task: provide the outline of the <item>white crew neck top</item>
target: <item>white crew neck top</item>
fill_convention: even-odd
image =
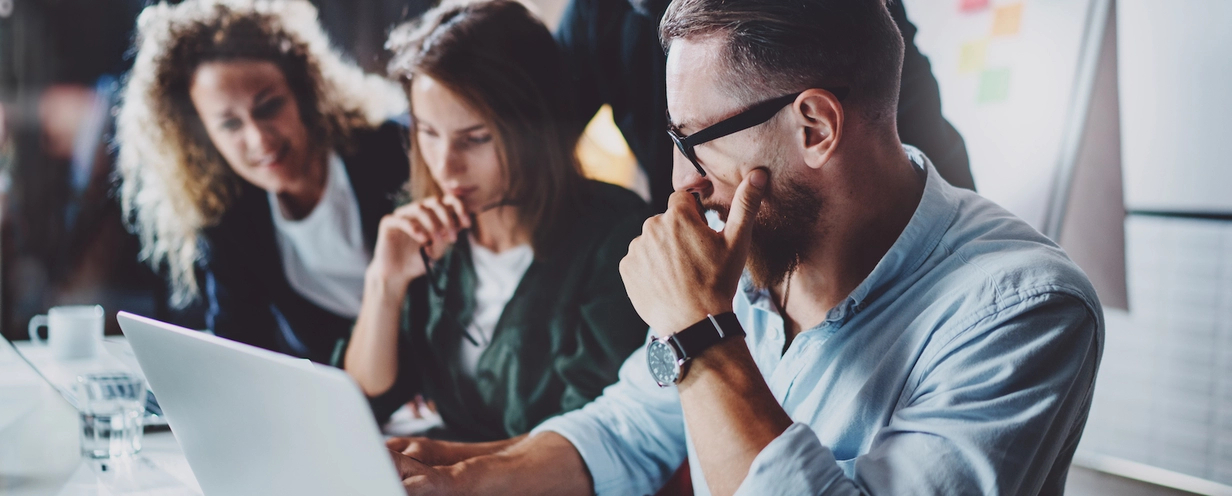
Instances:
[[[532,247],[527,243],[496,253],[478,244],[472,236],[470,240],[470,249],[476,276],[475,297],[475,306],[472,320],[467,326],[467,333],[478,342],[473,344],[469,339],[462,339],[459,354],[461,369],[472,381],[476,378],[479,358],[491,343],[495,328],[505,307],[512,297],[534,258]]]
[[[299,221],[285,218],[275,194],[269,192],[269,201],[284,272],[291,287],[302,296],[324,309],[346,318],[356,318],[359,311],[363,287],[364,273],[372,257],[364,243],[358,201],[340,156],[331,152],[328,162],[326,184],[321,198],[310,214]]]

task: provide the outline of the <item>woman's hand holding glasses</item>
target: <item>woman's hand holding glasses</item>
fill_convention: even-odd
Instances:
[[[369,267],[369,278],[378,277],[392,288],[405,288],[412,280],[425,274],[427,269],[420,253],[420,247],[431,260],[438,260],[457,240],[460,232],[471,227],[472,220],[461,201],[452,195],[438,198],[428,198],[399,207],[381,220],[372,262]]]

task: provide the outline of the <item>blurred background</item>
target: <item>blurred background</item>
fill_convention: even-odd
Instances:
[[[1107,342],[1091,416],[1076,462],[1074,494],[1232,494],[1232,170],[1222,152],[1232,108],[1232,2],[1220,0],[904,0],[910,20],[920,28],[916,43],[930,59],[941,87],[943,111],[966,140],[977,188],[1062,244],[1094,282],[1107,312]],[[121,309],[193,327],[203,327],[202,308],[171,309],[162,277],[138,261],[138,242],[124,227],[113,191],[112,110],[120,81],[131,62],[128,51],[136,17],[148,0],[0,0],[0,333],[11,339],[25,339],[28,318],[58,304],[99,303],[112,315]],[[431,7],[431,0],[313,0],[335,45],[372,73],[384,70],[383,42],[390,27]],[[599,112],[578,149],[589,175],[646,193],[645,180],[606,111]],[[551,28],[567,0],[532,0]],[[108,318],[109,334],[118,332],[113,318]]]
[[[123,309],[199,328],[204,327],[202,308],[173,309],[167,305],[167,288],[160,276],[138,261],[139,241],[123,227],[113,179],[112,113],[121,79],[132,63],[130,48],[136,17],[149,0],[0,0],[0,215],[0,332],[12,339],[24,338],[27,320],[57,304],[101,303],[110,315]],[[383,45],[390,26],[416,16],[432,5],[426,0],[316,0],[322,24],[338,48],[373,73],[382,71],[386,61]],[[108,318],[108,333],[118,333],[114,318]]]

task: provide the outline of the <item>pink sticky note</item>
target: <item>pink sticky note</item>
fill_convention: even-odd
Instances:
[[[989,6],[989,0],[959,0],[959,8],[960,12],[969,13],[983,10]]]

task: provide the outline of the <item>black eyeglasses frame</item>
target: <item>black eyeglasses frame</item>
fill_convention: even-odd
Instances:
[[[803,91],[781,96],[755,104],[740,112],[715,124],[687,136],[679,134],[676,128],[669,126],[668,133],[677,148],[695,167],[698,173],[704,178],[707,174],[697,159],[694,147],[713,140],[739,132],[764,123],[772,118],[785,106],[795,101]],[[831,93],[841,102],[849,93],[849,87],[838,87],[834,88],[821,88]]]

